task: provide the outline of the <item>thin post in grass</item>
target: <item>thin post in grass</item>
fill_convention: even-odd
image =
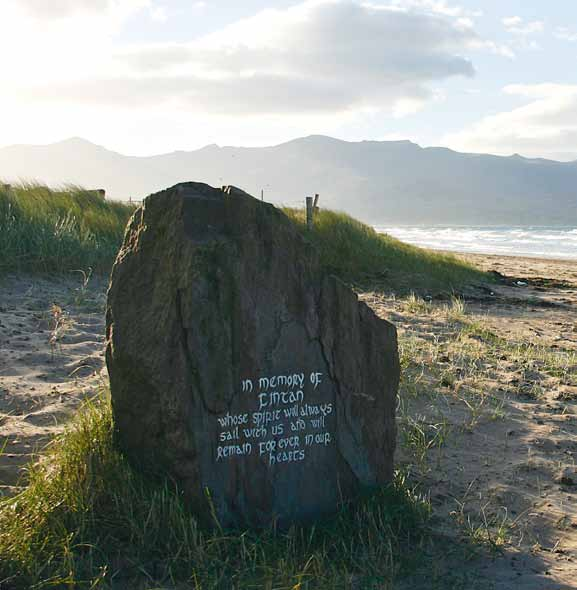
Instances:
[[[101,188],[97,189],[93,189],[92,191],[89,191],[94,193],[103,200],[107,199],[106,198],[106,190]]]
[[[307,228],[308,230],[312,230],[313,226],[313,197],[306,197],[306,216]]]
[[[313,214],[314,214],[318,213],[319,207],[318,208],[319,195],[317,192],[314,197],[313,210]]]

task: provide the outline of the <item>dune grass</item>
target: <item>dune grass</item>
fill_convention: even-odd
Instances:
[[[8,190],[0,183],[0,272],[13,271],[65,272],[79,270],[108,273],[121,244],[125,226],[134,209],[132,205],[104,200],[94,192],[77,187],[55,190],[36,184],[17,185]],[[320,210],[315,217],[313,232],[306,232],[303,209],[284,209],[285,213],[300,226],[318,250],[325,268],[347,282],[362,286],[379,282],[385,290],[401,292],[442,291],[453,292],[473,283],[490,282],[490,277],[452,255],[437,253],[408,245],[389,236],[377,234],[372,228],[344,214],[328,210]]]
[[[180,588],[237,590],[249,588],[269,589],[390,588],[393,580],[411,565],[406,555],[415,557],[425,534],[430,508],[429,503],[409,489],[403,476],[398,473],[393,484],[361,500],[358,506],[345,508],[334,518],[313,527],[295,527],[285,532],[269,529],[256,533],[247,531],[203,530],[185,507],[178,491],[173,485],[148,481],[134,471],[114,446],[111,407],[106,395],[98,401],[87,403],[67,432],[54,442],[42,462],[30,467],[28,487],[17,496],[0,502],[0,588],[12,589],[56,587],[61,588]]]
[[[77,187],[71,187],[61,190],[52,190],[39,184],[26,184],[14,186],[8,189],[0,183],[0,272],[13,271],[63,272],[92,269],[96,272],[109,272],[122,240],[124,229],[133,210],[132,206],[116,202],[105,201],[94,192]]]
[[[406,244],[386,234],[378,234],[374,229],[344,213],[321,209],[315,214],[313,231],[306,231],[304,210],[286,208],[285,213],[298,224],[319,251],[322,262],[326,268],[347,282],[363,287],[372,286],[379,282],[383,289],[402,293],[432,291],[454,292],[472,284],[492,282],[490,276],[452,255],[431,251]]]

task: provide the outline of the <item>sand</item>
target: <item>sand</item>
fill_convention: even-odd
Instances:
[[[397,323],[401,343],[409,338],[432,343],[429,361],[425,353],[421,393],[410,397],[405,390],[405,414],[444,441],[437,447],[432,446],[421,469],[417,465],[400,432],[398,462],[409,467],[422,490],[430,495],[433,511],[433,539],[427,571],[407,585],[411,588],[449,588],[546,589],[577,588],[577,398],[577,334],[577,262],[480,255],[460,255],[481,268],[507,276],[505,284],[498,284],[487,292],[471,294],[473,300],[466,303],[466,319],[504,339],[503,354],[484,359],[484,338],[475,333],[455,342],[442,309],[447,303],[432,303],[429,310],[408,312],[406,304],[372,294],[363,295],[379,315]],[[549,375],[540,359],[557,352],[570,359],[565,376]],[[447,388],[433,386],[427,375],[427,362],[449,375]],[[524,364],[506,346],[535,345],[537,353]],[[472,367],[458,357],[462,340],[470,351],[478,344],[479,356]]]
[[[404,390],[399,416],[399,466],[410,469],[410,480],[432,499],[433,515],[425,571],[418,572],[398,588],[508,588],[545,589],[577,588],[577,383],[577,364],[568,366],[564,375],[551,375],[534,359],[523,364],[509,352],[496,359],[483,357],[483,337],[474,332],[464,337],[469,351],[479,344],[479,356],[470,370],[457,358],[455,334],[444,301],[434,301],[425,309],[412,309],[406,302],[377,293],[363,293],[362,297],[379,315],[395,321],[413,376],[415,393]],[[84,399],[92,397],[106,383],[103,356],[105,281],[92,279],[86,289],[78,275],[67,279],[51,280],[29,276],[0,278],[0,444],[6,445],[0,460],[0,493],[13,495],[26,481],[26,464],[62,429]],[[508,277],[488,290],[469,293],[465,317],[508,342],[539,345],[544,354],[559,351],[566,355],[577,351],[577,262],[477,255],[462,255],[475,264]],[[417,425],[433,435],[434,442],[417,461],[418,444],[408,444],[407,435]],[[423,379],[414,379],[418,365],[422,367]],[[444,376],[435,384],[439,370]]]
[[[0,279],[0,449],[5,448],[0,457],[0,495],[13,494],[25,481],[25,465],[50,442],[54,435],[60,432],[82,402],[96,394],[99,388],[106,383],[106,375],[103,369],[103,352],[105,281],[93,278],[85,290],[81,276],[51,280],[31,276],[23,277],[10,276]]]

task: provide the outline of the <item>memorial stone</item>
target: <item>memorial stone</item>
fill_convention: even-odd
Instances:
[[[109,373],[116,439],[131,461],[143,469],[176,480],[190,507],[204,520],[218,519],[221,526],[265,526],[275,521],[280,526],[311,522],[334,513],[342,503],[355,498],[359,491],[388,483],[392,479],[395,441],[395,409],[399,372],[396,330],[392,324],[381,319],[343,283],[325,271],[304,232],[280,210],[235,188],[217,189],[201,183],[183,183],[147,197],[130,221],[112,273],[108,295],[106,360]]]

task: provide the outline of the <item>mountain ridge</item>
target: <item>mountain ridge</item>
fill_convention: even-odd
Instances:
[[[504,155],[475,152],[461,152],[445,146],[422,146],[418,143],[408,140],[360,140],[356,141],[339,139],[327,135],[317,134],[299,137],[276,144],[261,146],[250,146],[222,145],[215,143],[207,144],[196,149],[186,150],[182,149],[146,155],[135,155],[125,154],[78,136],[73,136],[45,144],[32,144],[16,143],[0,147],[0,152],[14,148],[48,148],[61,145],[83,145],[102,149],[108,152],[131,158],[145,159],[174,154],[190,154],[209,149],[224,149],[255,150],[276,148],[296,143],[317,140],[328,140],[339,144],[362,145],[410,145],[422,150],[440,150],[467,156],[485,156],[499,158],[521,159],[527,161],[542,161],[563,164],[577,164],[577,159],[569,161],[564,161],[541,157],[531,157],[516,153],[504,156]]]
[[[265,147],[240,147],[211,144],[195,150],[180,150],[156,155],[142,156],[123,155],[79,137],[73,137],[48,145],[17,144],[0,149],[0,176],[4,181],[35,180],[52,185],[75,184],[93,188],[106,187],[108,197],[119,199],[139,199],[181,181],[196,180],[217,186],[233,184],[258,197],[264,191],[265,199],[278,204],[301,205],[308,194],[320,193],[322,206],[343,210],[373,224],[401,224],[446,223],[479,225],[543,223],[553,225],[577,224],[577,163],[525,157],[518,154],[506,156],[457,152],[445,147],[423,147],[408,140],[388,141],[369,140],[350,142],[322,135],[312,135]]]

